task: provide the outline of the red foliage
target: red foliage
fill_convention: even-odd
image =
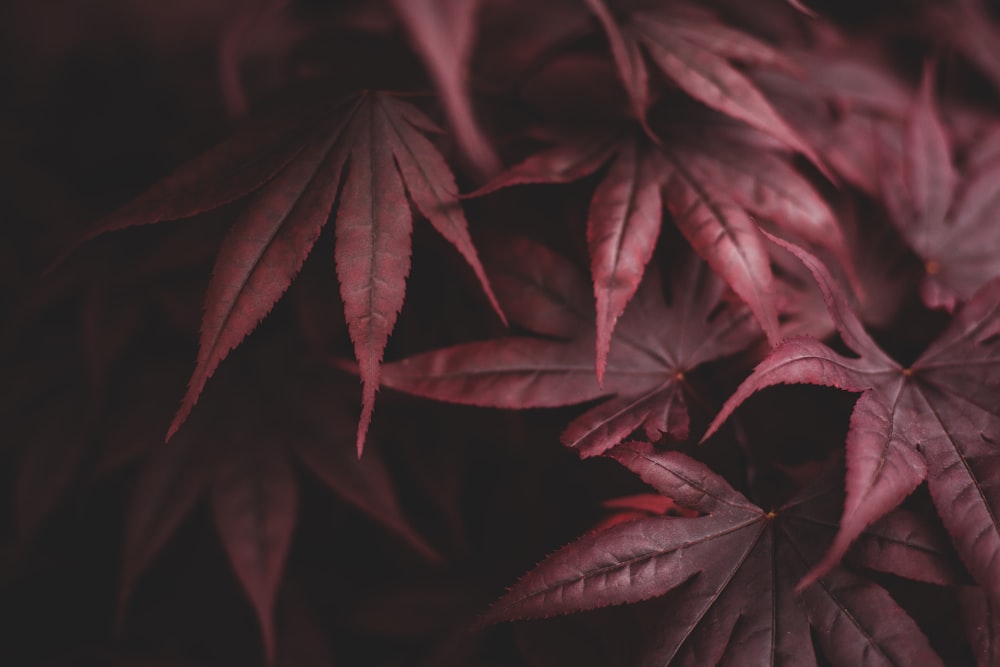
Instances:
[[[17,0],[0,5],[0,166],[0,336],[3,419],[0,471],[10,491],[0,503],[0,664],[207,667],[666,665],[994,665],[1000,656],[1000,241],[1000,14],[984,0],[855,1],[741,0],[270,0],[155,3],[113,0],[62,7]]]

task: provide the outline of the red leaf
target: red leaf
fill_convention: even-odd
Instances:
[[[940,516],[967,568],[994,599],[1000,599],[1000,577],[993,565],[1000,556],[1000,521],[996,519],[1000,505],[995,448],[1000,439],[1000,416],[996,412],[997,384],[990,379],[1000,361],[997,332],[1000,327],[1000,282],[987,283],[956,316],[949,327],[910,368],[904,368],[888,357],[868,336],[824,266],[808,253],[783,243],[809,267],[823,291],[843,340],[860,358],[845,358],[818,342],[797,338],[774,349],[732,396],[709,428],[707,438],[748,396],[765,387],[780,383],[820,384],[862,393],[851,419],[847,440],[847,496],[841,525],[833,547],[802,583],[809,583],[830,570],[864,528],[899,504],[925,478]]]
[[[412,394],[452,402],[506,408],[551,407],[610,397],[572,422],[561,439],[586,457],[601,453],[641,426],[652,440],[666,433],[681,441],[688,437],[688,412],[683,399],[684,375],[706,362],[741,350],[758,335],[749,314],[740,307],[723,307],[724,284],[697,258],[689,257],[678,264],[672,276],[671,303],[665,306],[656,270],[649,272],[622,318],[610,350],[603,389],[592,380],[593,335],[581,334],[568,342],[515,337],[466,344],[414,356],[385,366],[383,384]],[[561,264],[532,262],[546,253],[521,251],[509,257],[508,263],[523,262],[532,267],[531,280],[522,283],[523,301],[539,309],[536,315],[526,311],[520,323],[532,329],[536,318],[551,333],[552,312],[560,315],[575,298],[572,286],[564,296],[550,290],[540,299],[536,285],[559,286],[568,284]],[[517,296],[516,283],[509,282],[501,294]],[[524,312],[523,307],[514,307],[511,312]],[[524,277],[528,270],[513,273]]]
[[[538,333],[564,339],[576,338],[582,329],[591,325],[593,304],[590,289],[571,262],[542,245],[523,238],[516,238],[504,244],[494,243],[485,259],[497,294],[512,322]],[[513,256],[520,261],[508,261]]]
[[[272,178],[302,150],[315,125],[316,105],[300,107],[297,114],[290,114],[285,110],[271,112],[249,120],[230,138],[180,167],[172,174],[154,185],[146,192],[105,219],[83,238],[90,239],[107,232],[164,221],[190,217],[236,200],[256,190]]]
[[[688,137],[671,136],[658,147],[628,130],[611,134],[605,129],[569,137],[554,147],[540,151],[506,171],[472,195],[486,194],[505,187],[529,183],[565,183],[591,174],[610,160],[611,164],[592,196],[587,227],[597,313],[596,370],[602,382],[615,323],[634,293],[654,249],[662,221],[661,200],[665,201],[684,236],[750,307],[773,344],[780,340],[773,277],[756,216],[772,222],[793,236],[829,249],[850,268],[850,255],[844,236],[827,204],[803,177],[781,158],[738,143],[713,140],[694,142]]]
[[[345,313],[363,384],[363,406],[357,434],[357,449],[360,456],[372,413],[382,354],[403,302],[405,280],[409,272],[412,217],[406,198],[402,178],[395,167],[387,123],[374,104],[370,103],[358,111],[353,134],[357,137],[351,149],[351,163],[339,206],[336,242],[336,261]]]
[[[219,251],[213,275],[206,294],[197,365],[181,405],[167,433],[168,441],[189,415],[206,383],[220,363],[257,325],[270,311],[287,289],[301,268],[328,217],[335,198],[346,158],[341,142],[351,112],[346,116],[337,117],[324,133],[323,138],[309,145],[275,177],[257,192],[243,215],[237,220]]]
[[[589,9],[599,21],[607,36],[611,52],[626,91],[630,99],[636,119],[645,124],[646,112],[650,104],[648,75],[645,63],[637,41],[627,38],[620,28],[613,14],[602,0],[585,0]]]
[[[647,664],[815,664],[818,650],[832,665],[943,664],[917,626],[883,589],[851,572],[837,568],[804,590],[798,601],[793,594],[794,580],[808,569],[816,551],[815,526],[829,525],[829,495],[837,490],[826,485],[770,514],[756,507],[705,466],[675,452],[658,453],[648,445],[628,443],[613,449],[611,455],[664,495],[698,512],[691,518],[651,516],[620,524],[582,538],[554,553],[512,587],[483,617],[482,622],[536,618],[643,600],[667,594],[656,633],[641,651]]]
[[[206,456],[204,448],[199,447],[199,439],[187,429],[168,447],[162,445],[151,449],[140,470],[131,490],[125,528],[125,539],[118,607],[118,628],[122,627],[126,608],[130,600],[135,584],[192,510],[210,483],[215,463],[215,455]]]
[[[872,569],[893,574],[913,580],[943,585],[956,585],[962,583],[964,577],[951,556],[946,536],[938,535],[942,531],[931,530],[927,524],[917,513],[898,507],[865,529],[865,539],[856,542],[848,554],[850,562]]]
[[[676,161],[682,163],[687,171],[711,187],[713,192],[722,193],[757,218],[773,222],[792,237],[830,250],[848,271],[851,266],[851,255],[844,235],[831,208],[806,179],[783,157],[733,141],[724,142],[700,137],[698,141],[680,139],[670,152]]]
[[[873,195],[878,192],[884,169],[880,164],[879,142],[884,140],[899,143],[902,125],[912,106],[912,95],[887,64],[864,43],[846,43],[835,49],[794,51],[787,55],[806,71],[805,78],[787,76],[774,72],[762,72],[755,78],[779,111],[815,148],[829,165],[845,180]]]
[[[458,249],[477,275],[490,301],[502,316],[470,238],[465,217],[458,203],[454,177],[436,149],[421,133],[433,126],[414,106],[383,93],[365,93],[334,106],[317,126],[309,122],[316,111],[309,107],[279,116],[275,126],[254,127],[187,166],[105,221],[92,236],[107,231],[191,215],[258,190],[221,249],[208,291],[197,365],[184,398],[168,433],[168,440],[184,422],[218,365],[266,316],[297,274],[337,201],[342,173],[347,170],[336,214],[336,263],[349,331],[355,346],[363,387],[363,403],[356,447],[360,456],[373,409],[382,354],[403,302],[410,261],[412,214],[406,193],[437,230]],[[302,125],[310,126],[309,140],[301,144]],[[258,132],[264,132],[262,149],[254,142]]]
[[[711,193],[697,177],[675,161],[667,179],[666,201],[678,227],[691,244],[732,287],[750,308],[773,344],[779,340],[777,315],[773,301],[773,281],[768,257],[756,225],[744,210],[716,194]]]
[[[638,287],[655,248],[662,216],[659,182],[652,155],[640,152],[635,141],[627,141],[621,148],[608,173],[594,192],[587,224],[587,233],[597,310],[596,341],[596,367],[598,383],[603,383],[614,326]]]
[[[353,447],[353,423],[343,406],[347,400],[327,376],[299,369],[300,380],[282,389],[279,398],[283,416],[273,437],[282,437],[294,453],[316,477],[338,496],[359,509],[401,538],[417,552],[431,561],[440,561],[441,557],[419,534],[408,521],[399,501],[393,482],[377,448],[359,460]]]
[[[640,44],[655,65],[689,95],[710,107],[748,124],[776,138],[791,148],[804,154],[817,165],[823,166],[815,152],[777,112],[752,81],[729,63],[730,59],[765,67],[794,71],[795,67],[776,50],[746,33],[727,27],[709,13],[683,3],[669,9],[637,11],[630,15],[624,29],[618,26],[610,12],[601,0],[587,0],[587,4],[599,19],[608,37],[613,56],[638,118],[643,120],[649,104],[648,78],[639,50]]]
[[[468,63],[474,44],[479,0],[394,0],[394,7],[410,34],[416,49],[427,65],[438,89],[457,139],[473,165],[485,174],[490,175],[499,170],[499,161],[479,126],[472,110],[467,87]]]
[[[618,148],[620,133],[605,130],[588,133],[581,136],[573,136],[568,140],[534,154],[498,175],[480,189],[465,196],[471,197],[485,195],[507,187],[526,184],[545,183],[570,183],[594,173],[614,156]]]
[[[1000,242],[996,237],[992,212],[1000,195],[997,187],[998,163],[988,158],[980,158],[977,152],[992,150],[987,143],[972,149],[963,185],[958,186],[958,175],[952,163],[952,150],[947,131],[934,108],[933,93],[935,67],[927,65],[918,97],[907,125],[900,167],[888,170],[884,179],[883,193],[894,222],[912,249],[924,260],[925,274],[920,293],[928,306],[953,310],[959,302],[967,300],[984,283],[1000,274]]]
[[[217,472],[212,489],[212,500],[216,525],[234,571],[255,608],[261,628],[268,662],[273,663],[276,653],[276,643],[273,612],[276,595],[282,576],[297,516],[298,491],[293,472],[286,458],[275,449],[250,447],[241,451],[239,455],[226,457]]]

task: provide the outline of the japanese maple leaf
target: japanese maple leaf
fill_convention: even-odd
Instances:
[[[977,159],[975,147],[969,161],[975,167],[960,180],[952,161],[952,150],[947,131],[937,113],[933,98],[934,68],[927,66],[921,87],[906,127],[899,168],[888,170],[884,183],[883,195],[894,222],[914,252],[923,259],[926,273],[921,285],[921,296],[928,306],[953,310],[958,303],[967,299],[984,283],[1000,274],[1000,236],[996,232],[997,217],[995,211],[1000,199],[1000,161]]]
[[[483,622],[539,618],[666,596],[655,631],[643,648],[641,665],[818,665],[821,653],[827,664],[848,666],[906,664],[943,665],[917,626],[881,587],[844,568],[832,570],[796,595],[795,582],[810,568],[822,538],[830,532],[829,498],[837,488],[817,487],[772,512],[754,505],[706,466],[678,452],[658,452],[646,443],[625,443],[608,453],[663,495],[699,513],[695,518],[649,516],[591,533],[552,554],[519,581],[484,614]],[[921,538],[911,533],[908,540],[888,539],[881,531],[864,536],[897,557],[933,561]]]
[[[484,194],[505,187],[529,183],[564,183],[578,180],[609,164],[592,197],[586,226],[596,307],[596,369],[599,382],[603,381],[612,333],[618,320],[638,286],[655,247],[663,219],[662,202],[666,203],[678,228],[702,257],[722,276],[751,309],[773,343],[780,339],[770,261],[756,217],[773,222],[794,237],[831,249],[844,262],[850,261],[844,239],[828,205],[802,176],[778,155],[740,144],[700,136],[696,142],[677,133],[666,137],[661,145],[655,145],[640,133],[628,129],[576,134],[553,146],[527,157],[474,194]]]
[[[471,163],[484,174],[491,175],[499,171],[499,160],[480,128],[473,113],[467,88],[469,59],[473,49],[476,32],[476,21],[480,0],[394,0],[393,6],[410,34],[416,50],[423,58],[435,82],[456,137]]]
[[[883,167],[879,147],[883,142],[897,148],[901,141],[902,129],[912,104],[911,92],[882,59],[864,44],[847,42],[819,52],[809,51],[788,52],[787,56],[806,72],[804,79],[773,70],[760,70],[755,73],[756,81],[783,116],[818,151],[840,178],[874,196],[880,192]]]
[[[435,130],[429,119],[412,104],[390,94],[364,91],[318,113],[310,108],[253,127],[188,164],[106,220],[97,233],[194,215],[252,193],[253,197],[221,246],[207,291],[197,364],[179,410],[168,431],[168,440],[187,417],[217,366],[266,316],[296,276],[335,206],[336,264],[349,331],[359,364],[363,390],[363,406],[356,440],[359,454],[371,419],[382,354],[401,307],[410,266],[412,215],[410,201],[462,255],[474,270],[492,304],[499,310],[467,229],[465,216],[457,201],[453,174],[433,144],[423,134]]]
[[[133,435],[133,448],[147,446],[128,504],[119,609],[123,615],[138,579],[202,498],[210,498],[215,526],[235,574],[256,612],[267,656],[273,659],[276,649],[274,607],[298,516],[299,486],[294,467],[298,462],[340,497],[389,529],[429,560],[439,560],[437,553],[411,528],[402,511],[388,472],[375,450],[359,460],[351,446],[353,423],[344,407],[345,399],[327,374],[310,373],[290,363],[267,360],[274,365],[243,377],[220,378],[220,395],[210,397],[203,411],[187,422],[168,448]],[[284,372],[295,380],[274,382]],[[122,458],[121,452],[111,452],[113,458]]]
[[[854,282],[835,261],[826,265],[844,288],[861,320],[867,325],[879,329],[889,329],[914,288],[920,275],[920,265],[905,246],[891,223],[883,218],[860,217],[853,204],[854,198],[844,197],[837,211],[837,218],[847,239]],[[808,269],[791,253],[774,245],[769,252],[775,272],[775,283],[783,337],[807,335],[822,340],[837,332],[822,294]]]
[[[189,244],[184,248],[168,247],[176,253],[166,262],[158,247],[153,253],[140,252],[132,256],[98,251],[48,276],[23,294],[0,336],[0,347],[11,354],[0,361],[7,384],[0,390],[4,428],[0,449],[18,448],[17,475],[12,480],[13,513],[19,556],[28,547],[38,530],[66,498],[92,471],[90,454],[95,441],[103,439],[102,425],[110,418],[115,425],[124,421],[116,396],[127,385],[135,368],[147,366],[133,357],[123,364],[123,351],[134,345],[143,326],[147,326],[155,313],[163,314],[175,299],[182,301],[193,292],[184,288],[182,266],[192,258],[182,250],[204,251]],[[53,332],[52,319],[69,305],[70,318]],[[142,400],[149,404],[149,393],[144,391]]]
[[[435,400],[502,408],[552,407],[608,398],[573,421],[563,433],[562,442],[585,456],[600,454],[641,426],[653,440],[665,433],[681,441],[689,436],[689,417],[684,396],[685,374],[704,363],[740,351],[758,337],[757,329],[745,308],[725,303],[725,284],[702,262],[693,256],[677,263],[671,275],[671,303],[665,304],[657,271],[650,270],[623,316],[610,349],[603,388],[593,378],[593,340],[592,310],[584,279],[570,263],[538,245],[522,240],[506,254],[508,258],[493,280],[513,321],[535,332],[564,340],[516,336],[458,345],[410,357],[384,366],[382,378],[383,385]]]
[[[706,105],[772,136],[791,148],[807,156],[818,165],[822,164],[812,149],[778,113],[752,80],[731,64],[730,60],[757,66],[795,72],[796,68],[774,48],[748,34],[725,25],[710,12],[686,2],[663,3],[667,6],[632,11],[621,26],[603,0],[586,0],[587,5],[599,20],[608,37],[611,52],[637,117],[643,120],[650,103],[648,74],[643,50],[655,66],[689,95]]]
[[[1000,349],[1000,280],[987,284],[959,311],[945,332],[907,369],[889,357],[868,335],[824,266],[812,255],[776,239],[805,263],[822,289],[843,341],[858,357],[844,357],[814,339],[792,339],[773,349],[727,402],[708,430],[707,437],[749,396],[765,387],[784,383],[817,384],[861,393],[853,412],[846,442],[846,499],[839,531],[828,553],[806,580],[810,581],[830,570],[865,527],[895,507],[926,478],[932,499],[958,551],[973,577],[996,599],[1000,599],[1000,491],[1000,468],[996,466],[1000,433],[1000,387],[996,380]]]

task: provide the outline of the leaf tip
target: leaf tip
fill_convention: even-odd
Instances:
[[[359,420],[356,438],[356,449],[358,460],[362,457],[367,435],[373,415],[375,395],[375,384],[365,381],[363,389],[362,410]]]

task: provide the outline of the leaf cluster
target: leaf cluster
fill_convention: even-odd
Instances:
[[[2,80],[10,81],[10,101],[0,101],[0,136],[11,140],[0,189],[0,340],[4,415],[0,470],[11,491],[0,505],[0,608],[14,639],[0,651],[3,664],[145,666],[516,665],[992,665],[1000,663],[1000,23],[985,0],[909,3],[776,0],[434,0],[187,2],[161,9],[127,0],[74,9],[77,29],[33,40],[51,21],[26,0],[0,10]],[[85,91],[112,74],[122,88],[84,109]]]

